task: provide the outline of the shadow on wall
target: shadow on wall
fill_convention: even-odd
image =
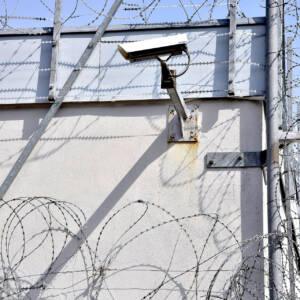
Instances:
[[[74,224],[79,230],[86,220],[82,210],[71,203],[44,197],[35,197],[31,198],[19,198],[4,202],[0,200],[0,208],[8,211],[4,222],[7,229],[1,237],[1,243],[3,247],[1,265],[1,294],[8,299],[13,295],[25,299],[49,299],[62,296],[74,299],[101,299],[109,294],[119,299],[138,299],[174,297],[178,299],[192,299],[197,296],[212,299],[223,294],[214,289],[217,274],[221,272],[224,278],[223,270],[215,271],[216,266],[223,266],[230,260],[236,261],[242,248],[230,230],[216,215],[196,213],[182,217],[177,216],[158,204],[141,200],[130,202],[116,210],[97,231],[96,243],[91,239],[86,239],[81,243],[80,237],[85,233],[81,230],[76,234]],[[231,248],[213,253],[209,251],[213,232],[221,232],[232,241]],[[30,235],[27,230],[30,225],[26,222],[26,218],[37,221],[46,218],[52,225],[42,222],[40,227],[35,227],[35,233]],[[34,274],[32,269],[37,265],[41,273],[46,263],[50,265],[39,282],[32,284],[38,273]],[[32,259],[42,254],[47,248],[54,252],[36,265]],[[77,239],[76,248],[68,250],[78,252],[69,258],[70,252],[66,253],[65,242],[70,239],[72,244]],[[12,237],[17,235],[20,237],[18,252],[13,251],[14,241]],[[199,239],[190,226],[193,222],[197,229],[205,224],[205,230],[198,231]],[[230,275],[226,275],[224,290],[231,287]],[[142,254],[143,259],[132,259],[130,264],[123,265],[133,254],[138,257]],[[207,263],[213,261],[215,268],[206,270]],[[111,229],[117,226],[121,230],[116,234],[112,235]],[[182,261],[181,252],[191,263],[186,264]],[[200,282],[198,276],[203,273],[207,274]],[[67,255],[61,260],[62,265],[57,265],[62,255]],[[142,262],[146,259],[153,262],[148,264]],[[72,285],[66,283],[72,276]],[[153,219],[153,215],[157,216],[161,222]],[[120,228],[120,220],[124,226]],[[4,240],[8,241],[4,247]],[[153,251],[158,254],[153,256]],[[163,247],[164,251],[159,250]]]
[[[69,236],[68,242],[57,255],[46,272],[28,292],[27,297],[34,299],[38,299],[43,291],[42,287],[51,286],[51,282],[56,278],[76,253],[80,253],[85,244],[87,239],[103,221],[114,214],[112,210],[127,191],[135,182],[152,162],[161,157],[160,173],[162,185],[167,188],[172,188],[180,186],[184,187],[190,182],[197,182],[206,175],[206,171],[200,172],[201,168],[195,170],[196,177],[190,177],[188,181],[182,180],[182,175],[192,164],[198,168],[198,163],[203,161],[203,157],[208,150],[221,151],[233,125],[239,118],[239,114],[244,114],[243,123],[240,128],[242,140],[242,132],[248,129],[253,120],[251,115],[247,115],[247,105],[236,102],[227,103],[208,102],[199,106],[202,113],[201,124],[201,134],[215,130],[215,138],[218,142],[213,139],[199,151],[194,151],[189,147],[183,147],[187,150],[186,156],[182,156],[172,174],[165,174],[167,155],[173,151],[174,147],[166,143],[167,135],[165,127],[160,123],[155,121],[155,127],[153,127],[153,118],[163,115],[168,110],[166,105],[141,106],[129,107],[122,107],[117,109],[93,107],[62,109],[49,130],[45,138],[55,142],[63,121],[75,119],[75,127],[83,116],[95,116],[91,123],[78,130],[71,128],[67,137],[63,137],[61,142],[66,143],[74,138],[84,140],[84,134],[93,123],[107,116],[122,117],[145,117],[149,122],[150,127],[155,129],[156,138],[135,164],[114,188],[89,219],[81,222],[78,231]],[[185,221],[195,218],[206,218],[210,220],[207,227],[199,224],[199,228],[204,228],[196,234],[201,237],[202,244],[199,251],[192,240],[188,241],[190,248],[195,257],[195,263],[185,270],[184,275],[190,274],[192,278],[190,282],[193,293],[197,293],[199,270],[197,266],[205,266],[207,271],[217,265],[220,270],[216,273],[210,272],[211,276],[216,276],[225,269],[229,261],[241,261],[236,258],[242,249],[234,232],[230,229],[231,225],[223,225],[217,212],[213,215],[206,215],[207,208],[203,208],[193,216],[186,216],[180,220],[165,209],[142,201],[135,204],[147,207],[152,206],[166,214],[169,218],[161,220],[162,226],[171,219],[179,227],[181,234],[188,236],[187,229],[183,229]],[[97,269],[93,268],[91,277],[93,279],[84,293],[88,294],[92,290],[100,292],[106,291],[104,278],[110,271],[111,263],[123,249],[124,243],[117,243]],[[171,281],[176,284],[177,288],[181,291],[182,299],[188,299],[189,289],[180,287],[181,283],[176,276],[181,277],[179,270],[177,275],[169,273],[168,269],[164,269],[163,278],[157,284],[157,288],[152,289],[149,296],[162,291],[164,286]],[[2,121],[13,119],[22,120],[28,119],[38,111],[31,112],[20,110],[0,113]],[[219,253],[216,257],[210,257],[206,250],[210,242],[219,245]],[[223,110],[238,110],[231,118],[218,122],[219,114]],[[224,179],[224,186],[214,187],[224,193],[224,199],[231,182],[231,174]],[[233,241],[233,245],[228,250],[224,249],[224,242],[227,238]],[[247,218],[246,224],[242,224],[242,234],[249,235],[245,229],[250,225]],[[243,209],[244,198],[242,199],[242,214],[249,214],[250,205]],[[145,213],[141,212],[136,218],[133,224],[137,224]],[[233,221],[239,214],[235,210],[232,216]],[[91,260],[93,264],[97,264],[97,255]],[[103,137],[92,137],[88,138],[101,141]],[[251,148],[251,144],[242,144],[245,149]],[[215,288],[215,281],[211,279],[211,289]],[[201,280],[211,278],[207,275],[202,275]],[[133,264],[137,269],[143,266]],[[176,251],[176,243],[171,247]],[[128,231],[124,225],[124,234]],[[41,116],[45,111],[39,110]],[[129,240],[135,239],[134,234]],[[98,247],[104,247],[101,242]],[[61,144],[57,151],[65,144]],[[130,230],[134,228],[128,224]],[[156,269],[162,268],[158,264]],[[248,138],[246,142],[253,140]],[[30,130],[26,130],[29,135]],[[227,280],[227,284],[232,284]]]
[[[147,105],[150,109],[145,109],[146,105],[102,107],[95,105],[88,105],[78,108],[62,108],[58,113],[49,126],[47,130],[47,134],[41,138],[41,141],[54,142],[58,144],[49,152],[44,153],[30,159],[35,160],[42,159],[55,153],[70,141],[75,140],[88,141],[86,140],[100,141],[114,139],[123,139],[130,138],[132,135],[114,135],[98,136],[89,133],[89,129],[93,127],[100,119],[107,117],[118,117],[125,118],[138,117],[136,118],[144,117],[148,120],[149,124],[153,129],[151,136],[155,136],[165,129],[165,124],[160,121],[162,116],[167,112],[167,107],[165,103],[160,105]],[[41,119],[45,116],[46,110],[42,109],[34,109],[30,110],[26,109],[12,109],[0,112],[0,120],[1,124],[0,131],[0,143],[26,142],[32,134],[38,127]],[[199,107],[203,117],[201,119],[201,132],[206,133],[214,126],[218,119],[218,111],[226,108],[226,104],[215,105],[211,108],[204,105]],[[4,127],[7,121],[22,121],[22,132],[20,137],[10,136],[9,132],[4,131]],[[60,135],[60,128],[66,123],[71,125],[63,131],[68,135]],[[91,116],[90,121],[86,122],[84,116]],[[237,105],[233,105],[231,109],[237,109]],[[137,137],[137,134],[133,134],[132,137]],[[3,133],[1,135],[1,127]]]
[[[137,179],[149,164],[161,156],[169,148],[163,141],[167,140],[166,131],[163,131],[155,140],[148,149],[120,182],[116,186],[102,203],[101,205],[93,214],[82,227],[75,237],[67,244],[59,255],[55,260],[51,267],[53,273],[49,273],[47,277],[41,276],[37,283],[37,287],[41,284],[48,285],[59,271],[63,268],[70,258],[74,255],[89,236],[99,225],[107,215],[118,202],[129,188]],[[30,299],[37,299],[40,292],[37,288],[37,290],[31,290],[28,295]]]

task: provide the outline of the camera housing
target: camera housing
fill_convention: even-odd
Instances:
[[[173,103],[169,110],[167,123],[168,125],[168,143],[194,143],[198,142],[198,113],[196,108],[191,110],[188,108],[182,95],[178,90],[176,86],[176,78],[182,75],[187,71],[190,64],[190,56],[188,52],[187,45],[188,39],[186,34],[179,34],[170,36],[133,42],[120,44],[118,45],[118,49],[124,58],[132,62],[154,59],[158,59],[160,63],[162,75],[161,88],[166,89],[170,99]],[[167,62],[171,56],[184,54],[184,53],[188,56],[188,61],[186,69],[181,73],[176,75],[176,71],[168,68]],[[162,56],[168,56],[167,58],[163,58]]]
[[[124,58],[132,62],[157,58],[158,56],[169,55],[181,55],[182,53],[187,51],[187,45],[188,39],[186,34],[179,34],[170,36],[151,39],[141,41],[119,44],[118,49]]]

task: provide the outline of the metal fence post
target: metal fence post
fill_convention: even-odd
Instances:
[[[279,29],[280,13],[279,2],[275,0],[266,0],[267,32],[267,42],[266,63],[267,67],[266,74],[266,119],[267,141],[267,183],[268,217],[269,247],[269,281],[270,299],[275,300],[280,298],[282,282],[281,243],[281,236],[279,231],[280,225],[280,210],[279,212],[280,202],[278,189],[279,169],[279,139],[278,132],[279,123],[277,111],[279,99],[279,49],[280,27]]]

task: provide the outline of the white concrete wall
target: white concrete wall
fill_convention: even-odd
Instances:
[[[243,299],[251,298],[248,293],[256,293],[261,300],[262,272],[257,271],[261,266],[259,260],[253,268],[253,260],[246,257],[257,254],[254,243],[240,251],[239,243],[262,232],[262,178],[260,169],[220,170],[207,170],[204,165],[204,157],[207,152],[238,151],[260,151],[262,140],[262,103],[251,101],[208,101],[194,101],[200,112],[199,128],[200,142],[196,144],[167,144],[166,117],[168,104],[94,105],[67,107],[61,109],[40,141],[6,196],[5,201],[19,197],[52,197],[54,202],[44,198],[32,199],[25,198],[3,203],[0,212],[1,248],[1,271],[3,297],[9,299],[28,297],[32,299],[94,299],[141,299],[149,293],[156,299],[197,299],[203,299],[210,289],[212,295],[225,296],[231,276],[237,272],[244,258],[252,272],[246,275],[255,282],[248,281]],[[8,109],[0,111],[0,180],[2,181],[47,110],[37,109]],[[84,234],[88,241],[82,244],[78,241]],[[58,256],[51,270],[46,270]],[[36,288],[27,289],[37,281]]]
[[[230,293],[230,284],[235,278],[244,288],[243,299],[262,298],[263,272],[256,241],[244,242],[263,232],[262,178],[261,169],[207,170],[204,165],[204,158],[207,152],[239,151],[260,151],[262,147],[262,103],[253,101],[207,100],[195,100],[200,97],[227,97],[228,65],[228,27],[217,27],[107,33],[64,101],[93,101],[105,103],[70,104],[60,109],[0,205],[0,299],[129,299],[202,299],[210,294],[212,298]],[[46,112],[43,108],[33,108],[36,102],[47,102],[51,48],[50,36],[29,36],[0,37],[0,182],[2,182]],[[168,144],[166,117],[169,101],[152,102],[146,101],[168,98],[160,88],[160,69],[155,61],[130,65],[116,52],[117,42],[127,40],[135,40],[167,35],[180,32],[188,32],[191,63],[189,71],[178,79],[178,86],[185,97],[195,98],[192,105],[200,106],[199,130],[200,142],[196,144]],[[237,95],[264,95],[264,25],[238,26],[235,86]],[[91,34],[66,34],[62,36],[59,61],[58,84],[60,89],[90,38]],[[176,57],[172,62],[178,71],[185,57]],[[33,103],[31,108],[18,108],[19,103]],[[16,104],[17,109],[4,108],[1,104]],[[143,100],[129,103],[122,100]]]

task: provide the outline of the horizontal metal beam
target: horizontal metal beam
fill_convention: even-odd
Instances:
[[[260,151],[258,152],[222,152],[208,153],[205,157],[205,162],[206,168],[210,169],[229,168],[252,168],[256,167],[260,168],[264,166],[266,162],[266,151]]]
[[[133,31],[161,30],[168,29],[179,29],[204,28],[225,27],[229,26],[229,19],[219,19],[217,20],[212,20],[200,22],[196,22],[188,24],[183,23],[181,24],[175,23],[151,24],[147,25],[143,24],[121,25],[113,25],[108,27],[106,33],[112,32]],[[0,36],[21,36],[28,35],[32,36],[39,35],[53,35],[53,27],[44,27],[42,28],[24,28],[5,30],[0,31]],[[70,27],[62,28],[61,34],[73,34],[92,33],[96,32],[97,28],[89,26],[87,27]],[[265,17],[258,17],[256,18],[245,18],[237,19],[237,26],[261,25],[265,25]]]
[[[66,106],[71,105],[71,106],[90,105],[102,105],[104,106],[116,104],[119,105],[139,105],[163,103],[172,103],[171,99],[134,99],[136,100],[128,99],[121,99],[117,100],[83,100],[65,101],[62,106]],[[227,97],[205,97],[185,98],[185,103],[190,103],[196,101],[257,101],[259,102],[264,100],[264,96]],[[0,109],[21,108],[36,108],[49,107],[52,105],[47,101],[43,102],[30,102],[24,103],[20,102],[16,103],[0,103]]]
[[[281,144],[287,144],[289,143],[300,142],[300,132],[283,132],[280,136],[279,140]]]

